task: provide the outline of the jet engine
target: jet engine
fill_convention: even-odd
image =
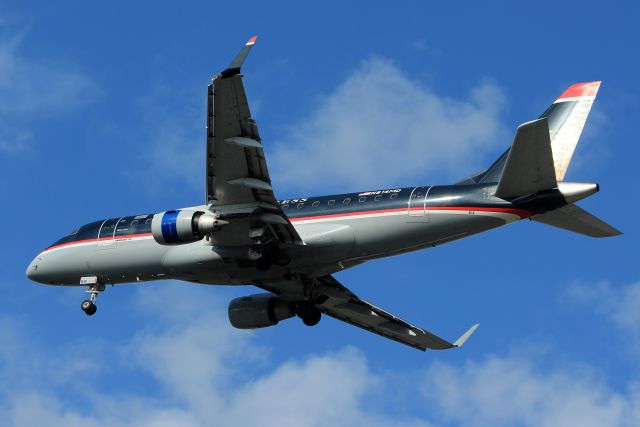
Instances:
[[[284,301],[274,294],[270,293],[263,293],[237,298],[231,301],[228,308],[228,314],[230,322],[235,328],[244,329],[252,329],[266,327],[275,325],[281,320],[287,319],[295,315],[294,305],[290,302]]]
[[[178,210],[174,210],[156,214],[153,216],[151,227],[152,234],[156,242],[165,245],[172,245],[188,243],[200,240],[206,235],[212,233],[215,229],[219,222],[213,214],[200,211]]]

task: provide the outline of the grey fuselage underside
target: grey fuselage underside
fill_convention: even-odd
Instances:
[[[258,283],[275,279],[291,272],[317,277],[336,272],[372,259],[395,255],[439,245],[488,230],[536,214],[532,207],[515,206],[504,200],[492,196],[496,184],[414,187],[330,196],[301,198],[279,201],[282,207],[305,244],[288,247],[286,253],[290,261],[284,265],[275,265],[267,271],[259,271],[246,258],[247,245],[219,247],[214,240],[204,239],[196,242],[170,246],[157,243],[149,233],[105,237],[55,244],[44,250],[28,267],[33,279],[51,285],[80,285],[80,277],[97,276],[102,283],[109,284],[166,279],[175,279],[206,284],[233,285]],[[230,224],[222,228],[222,232],[234,232]],[[187,209],[206,209],[206,205]]]

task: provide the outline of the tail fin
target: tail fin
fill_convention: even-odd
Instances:
[[[560,96],[540,117],[547,119],[553,156],[554,167],[557,181],[563,181],[579,139],[601,84],[599,81],[574,84],[566,89]],[[500,181],[509,153],[510,148],[489,167],[489,168],[481,173],[466,179],[457,184],[491,183]]]
[[[513,145],[511,147],[495,192],[495,196],[505,199],[510,199],[552,189],[558,186],[554,169],[554,162],[550,140],[550,134],[547,118],[543,118],[523,124],[518,127]]]
[[[548,121],[557,181],[562,181],[567,171],[577,144],[601,84],[600,80],[594,82],[580,83],[570,86],[551,106],[541,117],[545,117]]]
[[[535,221],[592,237],[614,237],[623,233],[593,215],[574,204],[570,204],[560,208],[531,218]]]

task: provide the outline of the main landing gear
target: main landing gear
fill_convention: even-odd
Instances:
[[[104,291],[106,285],[98,283],[97,277],[82,277],[80,283],[88,285],[88,289],[86,292],[90,294],[89,299],[85,300],[81,303],[81,308],[85,313],[86,315],[90,316],[96,313],[97,309],[96,301],[97,297],[100,292]]]
[[[265,239],[265,229],[262,227],[251,227],[249,234],[252,244],[248,251],[247,255],[249,260],[255,263],[256,268],[260,271],[267,271],[273,264],[273,256],[274,250]]]
[[[302,320],[305,325],[310,326],[315,326],[320,322],[321,318],[321,311],[312,303],[302,303],[296,307],[296,315]]]
[[[271,247],[264,245],[252,245],[248,252],[248,258],[255,263],[256,269],[260,271],[265,271],[269,269],[273,264],[273,250]]]

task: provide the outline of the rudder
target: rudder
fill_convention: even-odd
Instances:
[[[573,84],[540,116],[548,119],[551,143],[557,180],[562,181],[566,173],[594,101],[600,87],[601,81]]]

